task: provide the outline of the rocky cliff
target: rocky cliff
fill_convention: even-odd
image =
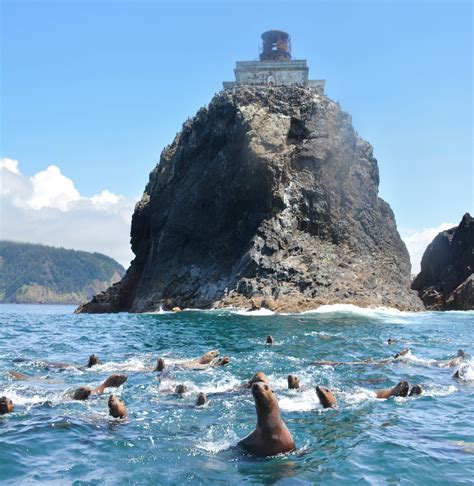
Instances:
[[[470,310],[474,309],[473,273],[474,269],[474,219],[466,212],[458,226],[442,232],[437,235],[424,252],[421,263],[421,271],[413,282],[412,289],[416,290],[428,310]]]
[[[150,311],[163,307],[265,306],[276,310],[301,311],[329,303],[351,303],[363,306],[391,306],[403,309],[419,309],[421,302],[410,288],[410,266],[408,252],[397,231],[394,216],[388,204],[378,197],[379,171],[370,144],[360,138],[352,127],[351,118],[327,97],[301,87],[255,87],[243,86],[217,93],[208,107],[200,109],[194,118],[187,121],[171,145],[164,150],[133,216],[131,234],[132,248],[136,256],[122,281],[80,308],[78,312]]]

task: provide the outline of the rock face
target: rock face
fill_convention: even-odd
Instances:
[[[430,244],[424,252],[421,263],[421,271],[413,282],[412,289],[417,290],[427,309],[436,310],[470,310],[474,309],[473,273],[474,269],[474,219],[466,212],[458,226],[439,233]]]
[[[132,248],[136,256],[122,281],[80,308],[78,312],[146,311],[176,307],[265,306],[276,310],[299,311],[330,303],[351,303],[364,306],[391,306],[403,309],[419,309],[422,305],[415,293],[410,290],[410,266],[408,252],[397,231],[393,214],[388,204],[377,196],[379,180],[378,168],[370,144],[358,137],[351,124],[351,118],[327,97],[301,87],[258,87],[242,86],[218,93],[208,107],[200,109],[194,118],[187,121],[171,145],[164,150],[133,216],[131,234]]]

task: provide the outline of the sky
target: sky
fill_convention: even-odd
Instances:
[[[418,271],[422,252],[437,232],[458,223],[466,211],[474,212],[473,191],[472,2],[468,1],[247,1],[80,1],[2,0],[1,7],[1,119],[0,138],[1,204],[0,237],[106,253],[127,266],[132,255],[129,246],[130,217],[163,148],[171,142],[183,123],[222,88],[222,81],[232,81],[235,61],[257,59],[261,33],[274,27],[291,33],[293,59],[307,59],[312,79],[326,79],[326,94],[351,114],[356,132],[371,143],[380,168],[380,195],[393,207],[399,231],[409,247],[414,272]]]

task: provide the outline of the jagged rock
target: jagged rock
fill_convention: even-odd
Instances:
[[[358,137],[352,126],[350,117],[335,103],[323,95],[301,87],[240,86],[217,94],[208,107],[200,109],[194,118],[187,121],[171,145],[165,148],[133,216],[131,234],[132,249],[136,256],[121,283],[80,308],[78,312],[150,311],[161,307],[172,308],[240,306],[248,308],[262,306],[282,311],[300,311],[331,303],[351,303],[364,306],[388,306],[414,310],[422,307],[416,293],[410,290],[410,266],[408,252],[397,231],[394,216],[388,204],[378,197],[379,171],[370,144]]]
[[[474,266],[474,219],[466,212],[458,226],[442,232],[437,235],[424,252],[421,263],[421,271],[412,283],[412,289],[416,290],[428,310],[469,310],[474,309],[473,274]]]

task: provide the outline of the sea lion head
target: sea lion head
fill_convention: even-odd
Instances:
[[[203,354],[199,360],[199,363],[202,364],[207,364],[209,363],[220,354],[218,349],[213,349],[215,350],[208,351],[207,353]]]
[[[409,394],[409,396],[413,396],[420,395],[422,394],[423,390],[421,386],[422,385],[414,385],[410,391]]]
[[[467,356],[464,350],[463,349],[459,349],[457,353],[457,357],[461,357],[461,358],[465,359]]]
[[[392,390],[392,396],[394,396],[407,397],[409,392],[409,383],[406,381],[400,381]]]
[[[260,382],[257,382],[252,385],[252,393],[256,403],[258,407],[264,407],[266,408],[276,402],[276,399],[274,393],[268,384]]]
[[[316,389],[317,396],[324,408],[329,408],[333,407],[337,405],[337,401],[335,397],[329,388],[325,387],[317,386]]]
[[[104,389],[110,387],[118,387],[122,385],[127,379],[128,377],[127,375],[117,374],[113,374],[108,377],[103,383]]]
[[[165,366],[165,362],[163,358],[159,358],[157,361],[157,363],[156,367],[154,371],[156,371],[160,372],[164,370]]]
[[[227,365],[230,361],[230,357],[226,355],[226,356],[223,357],[217,360],[216,365],[217,366],[223,366]]]
[[[264,383],[268,383],[268,379],[264,372],[259,371],[255,373],[250,380],[249,379],[248,385],[251,386],[255,383],[260,383],[258,382]]]
[[[208,401],[206,394],[202,392],[201,391],[198,395],[196,402],[196,406],[202,406],[209,402]]]
[[[87,367],[90,368],[94,366],[99,364],[100,362],[98,355],[92,354],[89,358],[88,362]]]
[[[274,342],[274,340],[273,336],[269,335],[268,335],[266,339],[266,344],[273,344]]]
[[[12,400],[4,396],[0,397],[0,415],[1,415],[13,412],[14,408]]]
[[[288,384],[288,388],[291,389],[298,389],[300,388],[300,384],[299,379],[296,375],[291,375],[291,374],[287,376]]]
[[[109,412],[112,417],[117,418],[123,418],[127,417],[128,413],[126,408],[124,404],[120,399],[113,395],[110,395],[108,401]]]
[[[187,392],[188,390],[187,386],[183,384],[178,384],[175,389],[175,394],[179,395],[180,396]]]
[[[392,344],[396,344],[397,342],[397,340],[392,338],[390,338],[387,340],[387,344],[391,345]]]
[[[91,389],[88,387],[80,387],[74,390],[72,398],[75,400],[87,400],[89,397],[91,393]]]

